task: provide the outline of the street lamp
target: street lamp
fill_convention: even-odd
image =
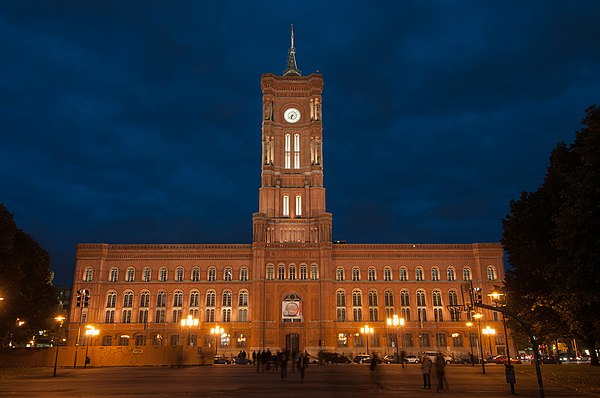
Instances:
[[[373,334],[374,330],[373,328],[368,326],[368,324],[366,325],[360,329],[361,333],[366,335],[366,352],[368,356],[369,354],[369,334]]]
[[[466,326],[468,327],[468,334],[470,350],[470,360],[472,364],[472,366],[474,366],[473,351],[472,341],[471,334],[471,328],[473,325],[473,323],[471,322],[466,322]]]
[[[99,334],[99,330],[95,328],[95,327],[91,325],[87,325],[86,328],[87,330],[85,331],[86,339],[86,349],[84,367],[85,368],[87,367],[88,359],[89,346],[90,338],[97,336]]]
[[[181,319],[180,323],[182,327],[188,326],[188,346],[192,346],[190,337],[191,331],[192,326],[198,326],[199,322],[200,321],[196,318],[192,318],[192,315],[188,315],[186,319]]]
[[[505,315],[503,311],[501,311],[502,315],[503,328],[505,340],[507,360],[506,372],[507,376],[507,380],[510,380],[510,384],[511,394],[515,394],[515,381],[513,367],[511,363],[507,330],[506,323]],[[506,302],[503,298],[504,294],[494,291],[489,295],[491,299],[495,306],[506,306]]]
[[[224,333],[224,329],[223,328],[216,325],[215,327],[210,329],[210,334],[215,336],[215,356],[217,355],[218,345],[218,337],[223,335],[222,334]]]
[[[484,354],[483,353],[483,345],[481,341],[482,340],[481,329],[481,319],[484,315],[480,313],[476,313],[472,315],[473,318],[477,320],[478,326],[478,343],[480,351],[480,357],[482,365],[482,373],[485,374],[485,362],[483,358]]]
[[[53,377],[57,377],[57,364],[59,351],[59,347],[57,343],[57,337],[60,338],[61,334],[62,328],[65,318],[64,316],[58,316],[54,318],[58,323],[59,321],[59,330],[58,337],[56,332],[55,330],[54,344],[56,345],[56,349],[54,365]]]
[[[398,355],[399,344],[398,335],[398,327],[399,325],[403,327],[403,341],[404,339],[404,331],[405,319],[403,318],[399,318],[398,315],[393,315],[393,317],[391,318],[387,318],[387,325],[389,326],[393,326],[395,327],[396,337],[396,355]]]
[[[489,342],[490,357],[491,356],[493,356],[492,343],[492,335],[493,337],[496,333],[495,329],[491,328],[489,325],[484,329],[482,331],[483,334],[488,336]]]

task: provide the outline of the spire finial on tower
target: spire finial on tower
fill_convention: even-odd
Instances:
[[[286,70],[283,73],[284,76],[301,76],[301,71],[297,67],[295,56],[294,38],[294,34],[293,23],[291,26],[291,46],[289,50],[287,66]]]

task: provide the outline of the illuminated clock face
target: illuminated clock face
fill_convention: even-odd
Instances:
[[[295,108],[288,108],[284,113],[284,119],[289,123],[295,123],[299,121],[301,116],[301,115],[300,111]]]

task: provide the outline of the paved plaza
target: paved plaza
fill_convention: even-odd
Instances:
[[[479,366],[453,365],[447,367],[449,390],[437,394],[435,388],[435,377],[432,377],[432,390],[421,390],[422,379],[418,365],[410,365],[404,368],[398,365],[381,365],[375,379],[368,365],[342,364],[323,366],[312,365],[307,369],[303,382],[298,373],[293,373],[289,368],[287,378],[282,379],[280,373],[273,371],[256,373],[256,368],[250,365],[220,365],[200,367],[158,367],[96,368],[80,369],[64,368],[58,370],[58,377],[52,377],[52,368],[36,368],[17,377],[7,375],[8,369],[0,369],[0,391],[0,396],[19,397],[59,397],[64,398],[87,397],[269,397],[273,396],[296,397],[364,397],[368,396],[395,397],[427,397],[444,395],[455,397],[511,397],[509,387],[506,383],[503,365],[487,366],[485,376]],[[537,383],[534,377],[517,376],[516,392],[519,397],[539,397]],[[547,382],[545,386],[546,397],[599,397],[571,391]]]

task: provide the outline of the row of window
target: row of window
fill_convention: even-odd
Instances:
[[[266,280],[273,280],[308,280],[308,266],[304,263],[297,267],[294,263],[287,266],[283,264],[277,265],[277,275],[275,275],[275,266],[269,263],[266,270]],[[130,266],[125,272],[125,282],[132,282],[136,281],[136,269]],[[109,270],[108,282],[119,282],[119,269],[114,267]],[[410,281],[409,268],[400,267],[398,281]],[[148,282],[152,280],[152,271],[151,267],[145,267],[141,274],[141,281]],[[425,281],[425,270],[421,267],[415,267],[414,281]],[[157,280],[162,282],[168,280],[168,267],[161,267],[158,271]],[[232,267],[225,267],[222,276],[224,281],[233,281],[234,275]],[[355,266],[351,271],[351,281],[362,281],[361,269]],[[201,271],[199,267],[193,267],[190,273],[190,281],[200,281]],[[376,268],[370,266],[367,270],[367,281],[378,281]],[[208,281],[217,281],[217,267],[209,267],[206,276]],[[456,281],[456,271],[454,267],[448,267],[445,272],[446,280],[451,281]],[[239,281],[249,281],[249,267],[242,267],[239,271]],[[487,279],[492,281],[497,279],[495,266],[488,266],[486,271]],[[383,272],[383,281],[393,281],[392,267],[384,267]],[[346,281],[346,270],[339,266],[336,270],[336,281]],[[441,270],[434,266],[431,270],[431,281],[441,281]],[[175,268],[174,281],[184,281],[184,267]],[[83,281],[93,281],[93,267],[86,267],[84,271]],[[310,279],[316,281],[319,277],[319,270],[317,265],[313,264],[310,268]],[[469,282],[472,278],[471,269],[465,266],[462,271],[463,280]]]

